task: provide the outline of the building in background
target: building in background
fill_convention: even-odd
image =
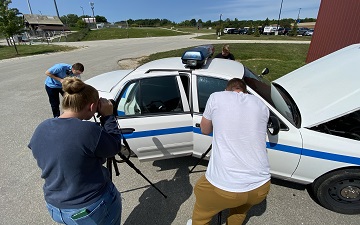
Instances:
[[[54,16],[50,16],[34,14],[23,14],[25,23],[27,28],[30,30],[37,31],[69,31],[69,28],[65,26],[59,18],[60,17]]]
[[[343,1],[335,0],[321,0],[321,2],[313,35],[307,56],[306,63],[311,62],[326,55],[352,44],[360,43],[360,0],[347,0]]]

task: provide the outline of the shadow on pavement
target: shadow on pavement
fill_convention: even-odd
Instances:
[[[196,164],[196,159],[189,157],[182,157],[182,158],[154,161],[153,165],[160,168],[161,171],[172,169],[177,169],[177,170],[174,176],[171,180],[163,180],[153,184],[157,187],[168,197],[164,198],[156,189],[151,186],[148,187],[139,198],[139,203],[130,214],[124,223],[124,225],[147,225],[151,224],[162,225],[166,225],[173,224],[180,207],[192,194],[193,188],[189,179],[189,166]]]

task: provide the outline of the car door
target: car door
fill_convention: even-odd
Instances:
[[[194,149],[193,154],[195,157],[199,157],[208,150],[211,144],[212,138],[212,134],[206,135],[201,134],[200,126],[201,119],[208,99],[211,94],[218,91],[222,91],[226,89],[227,80],[213,77],[197,75],[193,75],[192,80],[192,88],[193,110],[193,121]]]
[[[302,149],[302,139],[298,128],[294,126],[285,118],[268,102],[254,90],[248,87],[248,91],[261,99],[269,108],[271,112],[271,115],[276,117],[280,120],[281,130],[277,135],[272,135],[268,134],[266,142],[271,169],[271,173],[278,177],[285,178],[291,177],[299,163]],[[200,124],[201,118],[205,108],[208,97],[209,98],[210,94],[216,91],[222,91],[226,88],[227,80],[218,78],[202,76],[197,76],[193,75],[193,82],[192,86],[193,90],[193,99],[194,117],[193,121],[194,131],[194,151],[193,155],[199,157],[208,149],[211,143],[212,135],[202,135],[200,129],[197,125]],[[254,80],[251,85],[257,87],[257,91],[267,92],[267,89],[261,82],[257,84],[256,80]],[[269,94],[273,97],[280,98],[274,88],[271,92],[269,89]],[[246,81],[250,82],[248,78]]]
[[[128,142],[132,151],[136,154],[139,160],[149,160],[162,159],[182,156],[191,154],[193,148],[192,125],[192,118],[189,105],[188,96],[184,88],[183,82],[190,79],[184,73],[181,78],[178,73],[170,72],[168,73],[164,72],[157,75],[150,74],[151,76],[133,80],[127,82],[122,89],[117,100],[117,115],[118,122],[121,128],[135,128],[134,132],[124,135]]]

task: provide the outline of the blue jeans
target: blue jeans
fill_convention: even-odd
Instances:
[[[86,207],[78,209],[60,209],[53,206],[47,203],[47,207],[52,219],[56,222],[69,225],[120,225],[121,218],[122,206],[121,197],[119,192],[113,184],[112,182],[107,191],[104,194],[97,202],[93,203]],[[81,218],[76,219],[72,219],[71,216],[84,209],[87,209],[89,213]]]
[[[60,116],[60,95],[59,97],[60,93],[63,97],[64,91],[63,92],[62,88],[51,88],[46,85],[45,84],[45,88],[48,95],[49,100],[52,110],[54,118]]]

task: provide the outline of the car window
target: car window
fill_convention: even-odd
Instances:
[[[251,89],[257,93],[287,119],[295,126],[299,128],[301,121],[299,110],[295,103],[289,94],[283,88],[278,85],[272,84],[268,81],[259,76],[255,75],[252,71],[245,67],[244,68],[245,72],[243,78],[245,82]]]
[[[203,113],[205,109],[206,103],[210,95],[211,94],[218,91],[224,91],[226,87],[228,81],[223,79],[206,77],[204,76],[198,76],[197,79],[198,100],[199,108],[199,113]]]
[[[359,110],[343,116],[327,122],[310,128],[312,130],[324,133],[342,137],[360,141],[360,110]]]
[[[183,112],[183,107],[177,81],[175,76],[165,76],[161,77],[147,78],[134,81],[126,85],[122,92],[120,101],[117,108],[117,114],[120,116],[153,114],[156,113],[179,112]]]

